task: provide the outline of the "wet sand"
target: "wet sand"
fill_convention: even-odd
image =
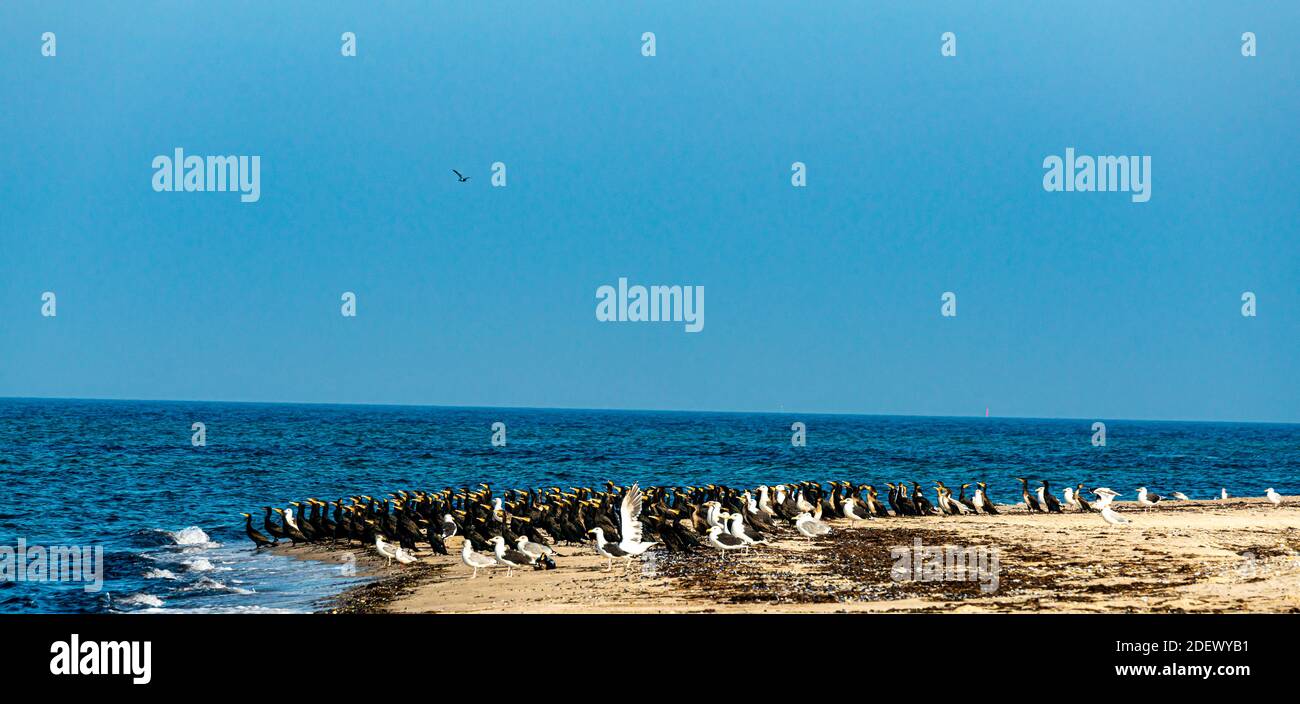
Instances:
[[[792,531],[771,538],[771,544],[721,555],[708,546],[689,554],[656,553],[625,571],[617,560],[612,572],[590,546],[558,546],[557,569],[547,571],[488,569],[472,580],[459,555],[460,538],[449,540],[450,557],[422,551],[419,565],[387,567],[372,549],[274,548],[280,552],[312,559],[341,561],[344,554],[354,555],[358,572],[375,576],[375,581],[348,591],[322,606],[328,612],[548,613],[827,612],[1300,612],[1300,499],[1288,496],[1280,509],[1261,498],[1163,503],[1148,511],[1130,502],[1115,502],[1116,509],[1133,523],[1122,527],[1109,526],[1096,514],[1029,515],[1018,506],[1004,506],[1004,515],[892,518],[856,523],[833,519],[831,535],[809,540]],[[985,548],[985,557],[996,555],[996,589],[992,589],[993,562],[985,562],[986,572],[951,581],[919,580],[920,573],[893,574],[900,550],[914,556],[917,538],[927,547]]]

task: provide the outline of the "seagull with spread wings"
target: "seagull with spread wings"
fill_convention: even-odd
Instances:
[[[654,542],[642,542],[643,532],[643,527],[639,517],[642,505],[642,494],[638,484],[634,483],[631,488],[624,493],[620,508],[620,532],[622,539],[618,546],[627,555],[629,563],[631,558],[642,554],[658,543]]]
[[[1098,508],[1104,521],[1111,525],[1125,525],[1130,523],[1130,520],[1116,513],[1111,507],[1111,503],[1118,494],[1109,488],[1101,487],[1093,490],[1093,492],[1099,499],[1093,504],[1093,508]]]
[[[458,170],[452,169],[453,173],[457,176],[460,182],[467,182],[471,177],[463,176]]]

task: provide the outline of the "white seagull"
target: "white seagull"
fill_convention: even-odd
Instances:
[[[772,507],[771,500],[769,496],[769,486],[763,485],[758,488],[758,508],[768,519],[776,517],[776,513]]]
[[[1145,486],[1137,488],[1137,502],[1145,508],[1148,509],[1155,506],[1163,497],[1148,491]]]
[[[598,527],[587,532],[590,534],[594,534],[596,551],[601,555],[609,558],[609,563],[605,571],[612,571],[612,562],[614,558],[626,557],[630,566],[630,559],[624,551],[620,549],[619,545],[606,541],[602,529]],[[627,567],[625,564],[625,572]]]
[[[440,536],[444,541],[452,536],[456,535],[457,527],[455,522],[451,514],[449,513],[443,515]]]
[[[374,544],[377,551],[380,555],[386,558],[389,566],[391,566],[391,561],[397,557],[391,545],[384,541],[380,534],[376,534]]]
[[[506,546],[504,537],[496,536],[490,540],[494,545],[494,553],[497,561],[507,566],[508,570],[507,576],[511,576],[514,568],[535,565],[536,559],[520,551]]]
[[[1283,498],[1271,487],[1266,490],[1266,497],[1270,502],[1276,506],[1280,506]]]
[[[1094,508],[1099,508],[1102,517],[1108,524],[1115,525],[1121,525],[1130,524],[1129,520],[1121,516],[1113,511],[1110,506],[1112,499],[1119,494],[1107,488],[1102,488],[1094,489],[1094,493],[1099,497],[1099,500],[1093,504]]]
[[[744,524],[744,515],[739,512],[730,514],[728,531],[730,535],[741,540],[747,546],[757,544],[764,544],[767,542],[761,538],[756,539],[746,532],[746,527]]]
[[[1125,525],[1130,523],[1129,519],[1127,519],[1114,512],[1110,505],[1106,504],[1100,510],[1101,517],[1108,523],[1114,525]]]
[[[808,512],[803,512],[796,517],[795,524],[797,530],[803,535],[809,538],[825,535],[831,532],[831,527],[827,524],[814,519]]]
[[[702,505],[706,507],[705,514],[705,520],[710,527],[715,526],[722,526],[725,530],[726,526],[722,517],[721,503],[717,501],[708,501]]]
[[[526,554],[535,560],[541,559],[544,556],[554,556],[555,552],[550,546],[543,544],[529,541],[526,536],[518,536],[516,548],[521,552]]]
[[[1074,491],[1071,487],[1067,486],[1063,489],[1064,504],[1067,506],[1075,510],[1080,511],[1083,509],[1076,499]]]
[[[1220,500],[1227,500],[1229,497],[1228,493],[1225,488],[1221,488],[1221,491]]]
[[[400,564],[411,564],[417,562],[418,559],[401,547],[395,545],[390,547],[393,547],[395,558]]]
[[[1107,487],[1099,487],[1092,490],[1092,492],[1097,498],[1092,507],[1099,509],[1103,506],[1110,504],[1119,493],[1115,492]]]
[[[620,531],[622,539],[618,546],[626,555],[630,564],[631,558],[642,554],[658,543],[654,542],[642,542],[643,527],[639,519],[639,515],[642,505],[642,494],[637,483],[634,483],[630,489],[624,494],[620,508]]]
[[[1180,500],[1186,501],[1190,500],[1188,496],[1184,493],[1176,491],[1172,493],[1173,498]]]
[[[726,551],[744,549],[748,546],[740,538],[724,532],[722,526],[714,526],[710,528],[707,538],[707,542],[713,547],[721,551],[725,554]]]
[[[470,541],[465,539],[461,555],[463,562],[474,570],[472,578],[476,577],[479,569],[492,567],[497,565],[497,561],[494,557],[475,552]]]
[[[849,497],[843,500],[842,509],[843,516],[853,521],[863,521],[874,520],[870,514],[869,510],[865,505],[861,505],[861,510],[864,515],[860,516],[858,514],[860,503],[855,497]]]

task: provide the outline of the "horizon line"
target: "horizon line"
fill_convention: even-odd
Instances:
[[[1043,416],[942,415],[911,413],[882,413],[835,411],[777,410],[691,409],[637,408],[565,406],[516,406],[375,402],[297,401],[228,400],[148,398],[35,396],[0,396],[0,401],[74,401],[225,404],[236,405],[373,407],[536,411],[585,411],[598,412],[760,415],[797,415],[851,417],[937,418],[1028,420],[1076,420],[1080,421],[1198,423],[1222,423],[1268,425],[1298,425],[1300,421],[1161,418],[1146,418]]]

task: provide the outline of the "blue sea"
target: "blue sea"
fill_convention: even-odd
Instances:
[[[803,479],[847,479],[878,484],[898,480],[988,481],[995,501],[1011,503],[1018,493],[1017,475],[1067,484],[1107,485],[1131,495],[1142,484],[1159,493],[1181,491],[1193,498],[1216,498],[1221,487],[1238,496],[1260,496],[1269,485],[1286,495],[1300,494],[1300,425],[1150,421],[917,417],[221,403],[0,399],[0,484],[8,496],[0,504],[0,544],[102,546],[106,576],[102,591],[90,594],[77,585],[29,582],[0,582],[0,612],[228,612],[307,611],[360,580],[342,573],[338,566],[254,552],[243,533],[242,511],[261,519],[260,508],[310,496],[325,499],[414,488],[438,489],[486,482],[500,488],[617,482],[747,485]],[[807,446],[791,447],[792,422],[807,424]],[[1106,422],[1107,445],[1092,446],[1092,422]],[[492,423],[506,423],[506,447],[491,445]],[[206,425],[206,447],[191,446],[192,423]]]

